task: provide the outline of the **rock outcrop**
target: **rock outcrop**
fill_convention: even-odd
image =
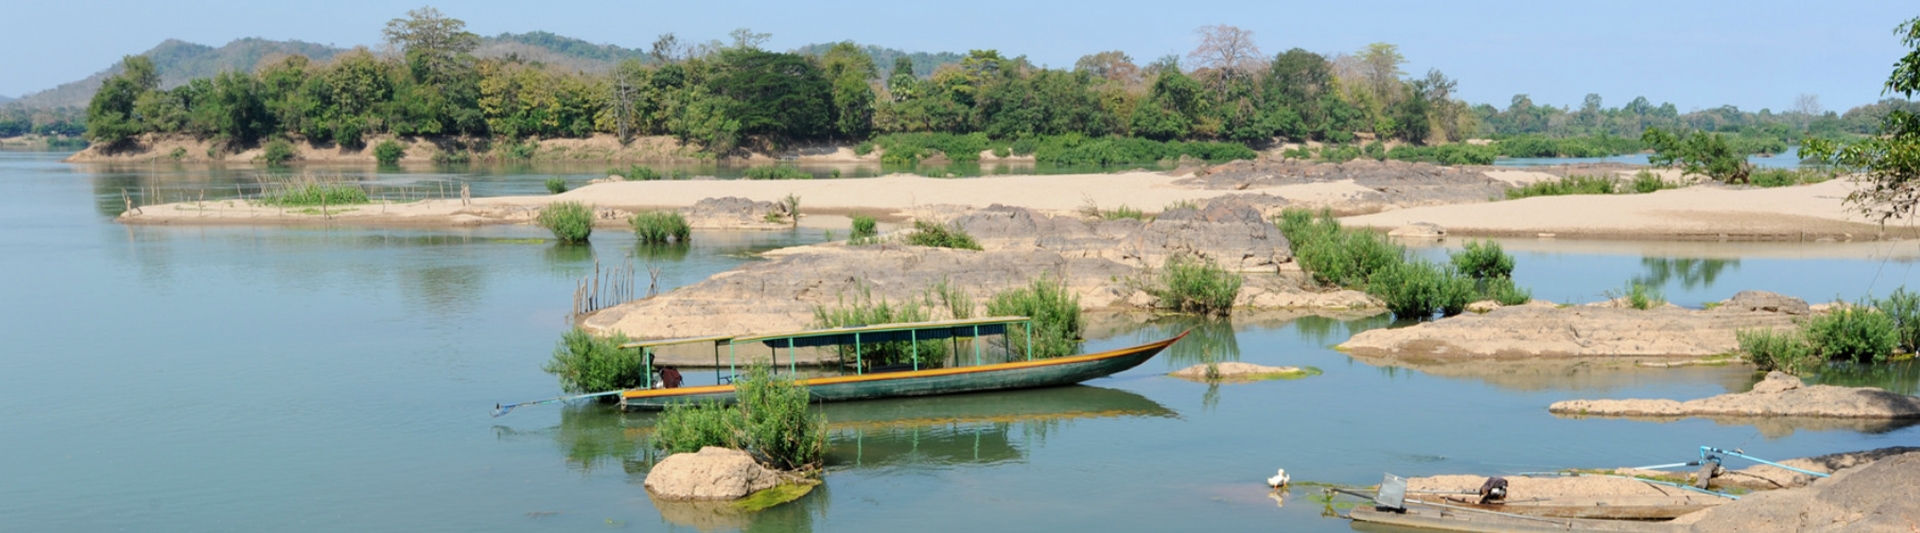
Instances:
[[[1593,416],[1703,417],[1815,417],[1881,419],[1920,419],[1920,397],[1902,395],[1871,387],[1846,387],[1823,385],[1804,386],[1800,379],[1781,372],[1772,372],[1749,392],[1728,394],[1682,402],[1668,399],[1572,400],[1553,403],[1549,408],[1552,413]]]
[[[787,206],[773,201],[758,201],[737,197],[724,197],[702,199],[689,208],[682,211],[691,227],[702,229],[775,229],[788,227],[790,223]]]
[[[780,473],[761,466],[747,452],[717,447],[706,447],[695,453],[681,453],[671,455],[657,463],[646,475],[644,486],[653,497],[668,500],[729,500],[738,499],[778,485],[781,479]]]
[[[1289,243],[1255,206],[1240,198],[1216,199],[1197,209],[1172,209],[1148,221],[1125,219],[1093,221],[1072,217],[1049,216],[1024,208],[995,205],[955,218],[954,223],[987,245],[997,248],[1039,248],[1072,257],[1094,257],[1141,266],[1159,266],[1170,255],[1190,255],[1214,260],[1227,269],[1246,272],[1273,272],[1291,259]]]
[[[1741,500],[1675,519],[1674,524],[1698,532],[1743,531],[1866,532],[1911,533],[1920,521],[1920,485],[1920,452],[1909,452],[1883,458],[1862,466],[1840,470],[1833,475],[1800,489],[1765,491],[1744,496]]]
[[[1341,349],[1360,357],[1428,362],[1475,359],[1564,358],[1698,358],[1732,353],[1738,347],[1735,330],[1768,327],[1780,329],[1796,329],[1794,318],[1807,314],[1807,304],[1797,299],[1759,291],[1745,291],[1709,311],[1667,307],[1644,310],[1608,305],[1572,306],[1532,305],[1503,307],[1480,314],[1469,313],[1403,328],[1371,330],[1354,335]]]

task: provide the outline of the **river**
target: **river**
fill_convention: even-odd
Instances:
[[[596,405],[527,407],[492,419],[493,404],[556,396],[555,380],[539,370],[564,328],[574,283],[595,264],[621,264],[637,253],[631,233],[602,230],[589,248],[557,247],[537,228],[392,229],[347,227],[125,226],[112,222],[122,190],[212,190],[249,179],[246,172],[167,167],[102,169],[58,163],[63,154],[0,151],[0,354],[0,531],[528,531],[859,530],[986,531],[1350,530],[1346,521],[1322,517],[1315,488],[1297,487],[1278,503],[1261,482],[1282,466],[1297,480],[1370,485],[1385,472],[1406,476],[1653,464],[1688,460],[1700,445],[1739,447],[1761,457],[1780,458],[1916,443],[1920,430],[1908,425],[1826,428],[1559,418],[1544,410],[1554,400],[1588,397],[1699,397],[1747,388],[1756,378],[1742,369],[1712,367],[1541,375],[1441,372],[1371,366],[1329,349],[1356,331],[1391,325],[1387,320],[1276,319],[1247,313],[1233,321],[1162,320],[1092,339],[1088,349],[1117,347],[1195,327],[1196,337],[1137,369],[1079,387],[826,407],[834,432],[824,486],[799,501],[750,516],[650,502],[641,484],[655,454],[644,446],[651,415],[621,415]],[[1694,305],[1757,287],[1820,301],[1884,293],[1909,281],[1911,262],[1891,257],[1832,258],[1817,246],[1684,243],[1660,246],[1513,240],[1519,281],[1547,300],[1588,301],[1634,277],[1660,284],[1675,303]],[[750,260],[759,250],[820,241],[822,232],[697,232],[685,253],[639,255],[662,270],[662,289],[686,285]],[[1207,356],[1264,364],[1316,366],[1325,374],[1298,380],[1210,386],[1162,376]],[[1920,375],[1909,365],[1830,380],[1881,384],[1912,395]],[[490,171],[488,192],[537,190],[545,174]],[[398,173],[381,178],[424,188],[446,175]]]

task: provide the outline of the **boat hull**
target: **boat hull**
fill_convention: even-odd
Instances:
[[[1079,356],[978,366],[815,378],[800,380],[816,402],[830,402],[909,397],[1070,385],[1128,370],[1143,363],[1183,337],[1183,333],[1176,337],[1144,345]],[[620,403],[623,409],[643,411],[661,410],[672,404],[711,401],[729,403],[735,401],[735,388],[731,384],[673,389],[630,390],[622,393]]]

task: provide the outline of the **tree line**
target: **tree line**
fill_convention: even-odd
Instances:
[[[1437,145],[1473,137],[1637,136],[1646,128],[1758,131],[1788,140],[1807,131],[1856,132],[1872,121],[1827,113],[1810,118],[1794,114],[1743,113],[1730,107],[1682,115],[1670,104],[1654,107],[1641,97],[1624,108],[1603,109],[1595,95],[1578,111],[1536,105],[1520,94],[1505,111],[1456,99],[1457,82],[1436,69],[1415,77],[1400,70],[1406,61],[1394,44],[1374,43],[1352,54],[1323,55],[1296,48],[1269,56],[1261,52],[1250,31],[1226,25],[1201,27],[1195,50],[1141,64],[1118,50],[1086,55],[1069,68],[1047,68],[988,49],[951,57],[897,56],[891,65],[877,65],[871,48],[846,42],[783,53],[764,50],[767,34],[736,30],[729,41],[688,45],[669,33],[656,40],[643,58],[627,58],[606,74],[571,71],[512,56],[482,60],[471,54],[481,40],[462,23],[428,6],[388,22],[383,34],[398,54],[381,55],[360,47],[321,63],[296,55],[268,59],[251,72],[227,72],[162,91],[150,60],[126,57],[123,72],[108,79],[86,109],[86,138],[114,146],[144,133],[188,133],[237,148],[278,136],[358,148],[369,135],[500,138],[670,135],[723,155],[751,143],[856,142],[894,134],[980,135],[1005,140],[1063,136],[1236,143],[1258,147],[1279,140],[1349,143],[1362,138]]]

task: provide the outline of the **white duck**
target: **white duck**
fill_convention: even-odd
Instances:
[[[1267,481],[1270,487],[1277,489],[1285,486],[1290,482],[1290,478],[1284,469],[1277,469],[1277,475],[1270,477]]]

